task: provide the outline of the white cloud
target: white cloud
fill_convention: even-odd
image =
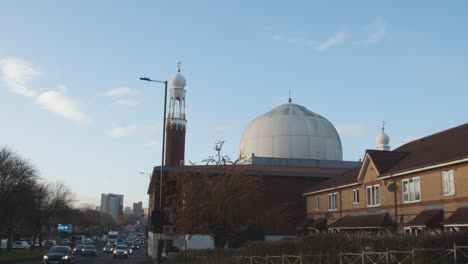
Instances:
[[[336,32],[328,39],[318,46],[318,48],[317,48],[319,51],[323,51],[327,50],[332,47],[343,43],[349,38],[349,34],[342,30],[337,32]]]
[[[378,19],[364,28],[368,31],[369,36],[367,40],[367,43],[376,43],[385,38],[387,30],[386,29],[386,25],[382,19]]]
[[[125,123],[118,125],[114,125],[107,133],[109,136],[114,137],[126,137],[131,135],[135,135],[156,134],[158,135],[162,129],[163,128],[158,125],[129,125]]]
[[[370,136],[370,130],[367,126],[360,124],[345,124],[341,125],[337,125],[336,128],[341,137],[354,138],[365,138]]]
[[[86,114],[79,110],[77,102],[72,98],[64,94],[67,89],[65,85],[58,85],[57,89],[44,92],[40,92],[36,90],[29,88],[29,82],[35,77],[40,75],[40,72],[36,69],[32,63],[18,58],[8,58],[0,60],[0,65],[1,77],[11,91],[17,94],[28,97],[32,97],[36,103],[40,105],[46,110],[59,115],[74,122],[81,124],[87,124],[91,122],[91,120]]]
[[[114,97],[120,97],[134,95],[140,94],[138,92],[130,88],[126,87],[121,87],[117,88],[111,89],[103,93],[103,96]]]
[[[136,127],[124,124],[122,125],[115,126],[108,131],[108,135],[114,137],[124,137],[128,136],[134,132],[136,131]]]
[[[23,96],[33,97],[37,95],[37,91],[28,88],[27,85],[30,80],[34,77],[40,75],[40,72],[34,68],[32,64],[26,61],[20,59],[14,58],[8,58],[0,60],[0,65],[1,77],[5,82],[12,92],[19,94]]]
[[[55,91],[48,91],[39,94],[36,98],[36,103],[37,103],[47,110],[79,124],[88,124],[92,121],[86,114],[79,110],[77,102],[73,99],[67,96],[63,92]]]
[[[121,99],[116,101],[115,100],[114,104],[128,106],[135,106],[140,105],[140,102],[136,100],[130,99]]]
[[[286,36],[277,34],[273,36],[273,40],[280,42],[291,44],[293,44],[308,47],[314,47],[317,45],[317,41],[309,39],[305,37],[297,36]]]

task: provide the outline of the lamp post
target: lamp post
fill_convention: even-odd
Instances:
[[[159,194],[159,213],[158,217],[162,219],[161,215],[163,210],[162,205],[162,185],[164,165],[165,151],[165,145],[166,123],[166,115],[167,93],[167,88],[168,84],[167,80],[165,81],[153,80],[147,77],[141,77],[140,80],[151,82],[163,83],[165,86],[164,102],[163,123],[163,128],[162,147],[161,162],[160,171]],[[158,250],[157,255],[158,263],[161,263],[161,244],[162,222],[161,220],[159,229],[158,246]]]

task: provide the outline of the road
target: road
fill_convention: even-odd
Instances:
[[[103,254],[101,250],[98,251],[98,257],[92,256],[87,256],[75,255],[75,264],[151,264],[153,263],[150,258],[146,256],[145,252],[145,248],[141,248],[140,250],[135,250],[133,255],[130,255],[128,259],[113,259],[112,254]],[[21,262],[21,264],[38,264],[42,263],[42,260],[35,260],[33,261]]]

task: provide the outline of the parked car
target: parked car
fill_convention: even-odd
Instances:
[[[70,245],[71,244],[71,240],[69,239],[63,239],[60,243],[63,245]]]
[[[30,249],[30,245],[25,241],[16,241],[12,244],[12,248],[15,249]]]
[[[82,253],[82,249],[86,246],[83,244],[77,244],[73,250],[74,253],[76,254],[80,254]]]
[[[87,256],[85,255],[97,256],[97,251],[95,246],[93,245],[85,245],[83,249],[82,250],[82,255]]]
[[[65,264],[74,263],[74,259],[73,252],[71,248],[67,246],[53,246],[43,258],[43,264],[47,264],[58,263]]]
[[[55,246],[56,244],[56,240],[47,240],[47,245],[51,246]]]

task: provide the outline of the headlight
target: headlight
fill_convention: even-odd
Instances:
[[[124,254],[127,254],[127,251],[124,251]]]
[[[46,255],[44,255],[43,259],[47,260],[48,258],[48,256]]]
[[[62,259],[65,260],[69,258],[69,256],[63,256]]]

